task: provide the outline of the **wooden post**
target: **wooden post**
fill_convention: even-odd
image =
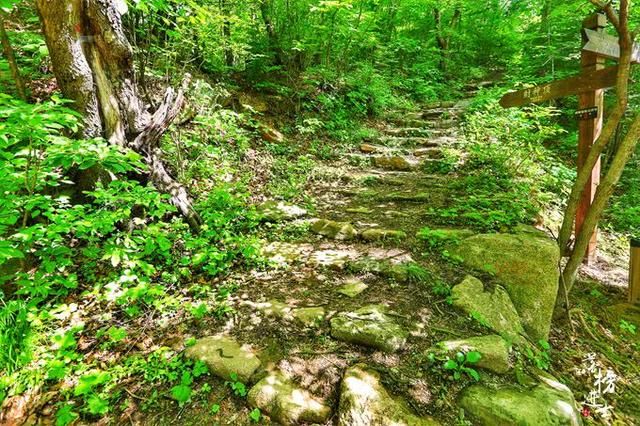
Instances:
[[[640,299],[640,239],[631,239],[630,258],[629,283],[629,303],[637,303]]]
[[[592,145],[601,133],[603,120],[603,106],[604,92],[602,89],[579,94],[579,109],[598,107],[598,113],[596,118],[579,121],[578,162],[578,169],[581,169]],[[576,235],[579,233],[590,207],[600,180],[600,158],[594,167],[591,177],[586,185],[576,216],[575,229]],[[595,53],[583,50],[581,54],[581,64],[582,72],[596,71],[605,67],[605,58]],[[606,24],[606,17],[602,14],[594,14],[583,21],[583,28],[602,32]],[[596,261],[597,232],[597,228],[590,241],[584,260],[588,265]],[[589,42],[587,35],[583,32],[583,42]]]

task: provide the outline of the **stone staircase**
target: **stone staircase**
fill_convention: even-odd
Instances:
[[[310,232],[297,241],[273,241],[262,254],[280,267],[274,272],[254,271],[251,293],[238,296],[234,302],[240,318],[251,319],[235,335],[251,347],[225,336],[199,339],[186,355],[206,362],[212,373],[227,381],[233,371],[252,385],[248,398],[249,404],[282,425],[313,424],[348,426],[383,425],[443,425],[456,423],[460,407],[475,424],[580,425],[574,397],[566,386],[542,372],[520,372],[531,385],[525,388],[510,380],[515,367],[512,348],[548,335],[540,306],[528,304],[525,293],[534,293],[537,301],[556,294],[556,244],[531,231],[516,235],[478,235],[466,230],[451,230],[467,250],[451,247],[466,268],[481,270],[488,264],[491,272],[506,284],[484,287],[484,282],[472,276],[460,275],[459,265],[448,271],[452,284],[450,305],[433,297],[431,280],[417,265],[427,263],[423,243],[416,238],[426,208],[444,204],[447,177],[426,174],[422,169],[428,161],[437,161],[444,149],[458,147],[463,104],[440,102],[413,113],[391,113],[380,137],[359,146],[353,154],[367,165],[352,168],[354,176],[317,184],[312,190],[316,203],[315,219],[309,219],[307,210],[273,201],[263,213],[272,224],[307,223]],[[461,391],[446,415],[433,406],[433,394],[449,387],[459,388],[458,382],[432,390],[430,378],[424,376],[427,352],[452,359],[473,350],[483,354],[475,368],[481,371],[482,381]],[[388,385],[390,375],[404,381],[400,399],[395,394],[399,391]],[[480,315],[483,327],[470,326],[469,318]],[[539,274],[549,268],[546,282]],[[518,259],[525,255],[528,265]],[[515,273],[507,267],[513,262]]]

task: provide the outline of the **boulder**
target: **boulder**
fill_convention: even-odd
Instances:
[[[279,371],[270,374],[255,385],[249,392],[247,397],[250,405],[259,409],[274,420],[284,425],[296,425],[304,422],[325,424],[331,415],[331,408],[322,401],[311,394],[306,390],[297,386]]]
[[[548,340],[549,332],[559,284],[559,274],[558,267],[560,252],[556,242],[540,233],[531,231],[515,234],[480,234],[465,239],[449,251],[454,255],[459,256],[466,266],[493,274],[504,286],[521,318],[522,323],[529,336],[535,340]]]
[[[512,366],[509,357],[511,349],[511,345],[501,337],[497,335],[489,335],[487,336],[473,337],[457,340],[444,341],[437,344],[438,348],[451,354],[458,352],[469,353],[467,352],[476,351],[480,353],[482,357],[477,363],[472,365],[500,374],[504,374],[509,372]]]
[[[185,351],[185,356],[190,359],[204,362],[211,373],[223,379],[228,380],[231,378],[231,374],[235,373],[241,382],[248,382],[251,377],[260,366],[261,362],[253,352],[245,346],[242,346],[233,339],[229,337],[221,335],[217,335],[198,339],[194,345],[189,347]]]
[[[472,276],[467,276],[461,283],[453,287],[451,293],[453,305],[470,315],[483,324],[498,332],[502,336],[512,342],[521,342],[523,339],[524,329],[521,323],[519,315],[504,288],[497,286],[493,293],[485,292],[483,282]]]
[[[331,336],[339,340],[369,347],[386,352],[394,352],[404,347],[408,334],[408,332],[399,325],[394,318],[386,313],[386,307],[379,305],[371,305],[352,312],[343,312],[331,319]]]
[[[291,220],[303,217],[307,215],[307,210],[295,205],[288,204],[281,201],[270,200],[260,205],[257,210],[260,215],[262,220],[266,222],[278,222],[287,220]]]
[[[419,417],[414,414],[405,403],[394,399],[381,383],[379,374],[362,363],[351,367],[346,371],[341,384],[338,421],[338,426],[398,426],[402,425],[421,426],[435,426],[439,424],[429,417]]]
[[[377,167],[387,170],[400,171],[409,171],[414,170],[418,168],[420,163],[416,160],[401,156],[379,156],[373,158],[373,164]]]
[[[350,279],[345,282],[338,290],[338,294],[339,293],[351,298],[354,298],[369,287],[363,282],[359,280],[355,279]]]
[[[370,229],[363,231],[361,235],[364,240],[369,241],[390,240],[401,240],[406,238],[407,234],[403,231],[397,230],[381,229],[377,228],[375,229]]]
[[[581,416],[576,409],[576,402],[570,390],[553,378],[541,378],[541,382],[531,388],[527,388],[515,385],[505,385],[494,387],[487,385],[475,385],[468,388],[463,392],[459,404],[465,411],[465,415],[474,420],[476,424],[483,426],[505,426],[509,425],[532,426],[578,426],[582,424]]]
[[[358,234],[354,227],[349,222],[337,222],[325,219],[321,219],[314,222],[311,227],[312,232],[332,239],[341,240],[350,240],[356,238]]]

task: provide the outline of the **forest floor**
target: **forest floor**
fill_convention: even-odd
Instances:
[[[597,264],[584,268],[572,296],[571,320],[553,323],[548,341],[514,345],[493,367],[465,361],[467,369],[443,367],[451,353],[443,353],[440,342],[490,335],[502,340],[483,318],[453,305],[451,290],[471,273],[493,291],[501,281],[492,271],[472,269],[449,251],[445,244],[477,233],[466,229],[445,228],[433,216],[455,196],[467,198],[474,194],[452,193],[451,183],[462,178],[448,172],[447,164],[454,150],[456,161],[465,161],[464,113],[468,100],[427,105],[414,112],[389,112],[383,119],[370,123],[379,135],[373,140],[347,148],[347,152],[314,165],[300,206],[270,200],[260,205],[264,218],[259,231],[265,263],[252,269],[234,271],[215,282],[199,282],[189,289],[175,291],[185,306],[198,300],[197,288],[223,310],[213,315],[190,315],[185,312],[150,314],[125,323],[130,330],[124,345],[100,345],[90,332],[111,323],[110,311],[89,293],[69,304],[70,312],[58,312],[61,323],[85,323],[86,334],[77,343],[85,361],[107,369],[122,364],[142,371],[145,382],[123,370],[118,386],[124,389],[118,410],[99,419],[98,424],[188,425],[207,424],[297,423],[346,424],[391,424],[399,418],[408,424],[473,424],[460,407],[461,394],[478,382],[489,395],[501,386],[525,385],[532,371],[545,370],[570,388],[583,412],[579,415],[589,424],[639,424],[640,339],[633,324],[640,324],[640,310],[626,304],[624,250],[613,236],[603,233],[603,250]],[[194,357],[225,367],[205,379],[183,374],[181,384],[168,390],[148,385],[162,376],[179,381],[181,364],[166,361],[199,349],[205,337],[223,334],[233,341],[228,347],[205,348]],[[54,423],[51,400],[55,401],[59,386],[5,401],[6,413],[34,410],[30,424]],[[353,401],[346,401],[348,380],[358,368],[366,369],[372,387],[384,404],[379,408],[360,407],[359,415],[370,410],[374,417],[354,420]],[[597,404],[612,407],[609,418],[584,404],[596,381],[597,372],[613,371],[617,377],[615,392],[600,394]],[[177,405],[174,390],[187,387],[190,403]],[[552,225],[558,214],[550,211],[537,225]],[[142,368],[129,358],[136,353],[148,357]],[[538,232],[529,223],[519,228],[525,234]],[[229,371],[226,360],[236,366],[239,371]],[[299,396],[287,401],[277,394]],[[275,380],[265,393],[264,381]],[[37,404],[28,398],[38,393]]]
[[[461,122],[466,101],[430,105],[413,113],[389,113],[385,120],[374,124],[382,136],[373,142],[354,146],[348,154],[318,165],[313,172],[315,177],[305,191],[309,202],[305,209],[281,203],[268,205],[273,210],[264,226],[265,254],[272,266],[230,276],[226,280],[238,284],[228,302],[234,313],[229,321],[214,319],[171,327],[174,339],[161,329],[166,344],[181,348],[186,336],[202,337],[223,332],[251,348],[262,362],[258,377],[277,372],[333,409],[327,425],[339,421],[340,385],[347,368],[362,362],[380,373],[386,389],[414,414],[435,418],[443,424],[468,424],[456,403],[461,391],[474,381],[471,376],[456,377],[428,359],[438,342],[488,334],[486,327],[451,306],[450,289],[473,271],[442,253],[428,249],[419,234],[424,227],[432,226],[429,211],[445,205],[449,175],[438,173],[438,166],[448,150],[464,151]],[[602,368],[614,368],[620,378],[618,393],[607,397],[615,408],[611,420],[599,420],[595,411],[582,413],[587,421],[627,424],[640,418],[637,406],[638,353],[632,350],[637,341],[619,331],[619,321],[630,316],[624,303],[624,265],[614,239],[603,236],[608,246],[597,265],[585,269],[575,291],[577,300],[572,312],[572,325],[553,326],[549,341],[551,349],[543,349],[538,353],[511,353],[509,361],[517,367],[506,375],[482,371],[480,382],[502,384],[515,381],[523,364],[545,368],[573,390],[576,400],[582,402],[591,390],[592,380],[580,374],[580,367],[589,354],[596,351]],[[409,333],[406,345],[396,351],[384,351],[332,337],[332,318],[373,306],[382,306],[397,325]],[[230,389],[221,386],[207,401],[177,412],[171,400],[143,417],[133,416],[144,424],[250,424],[250,409],[243,398],[229,398]],[[477,275],[492,286],[496,278],[487,273]],[[210,404],[221,406],[211,414]]]

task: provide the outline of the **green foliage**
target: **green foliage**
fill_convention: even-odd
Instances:
[[[29,338],[30,332],[30,325],[28,319],[28,311],[26,305],[23,301],[17,300],[5,302],[0,298],[0,372],[9,373],[20,367],[30,360]]]
[[[480,380],[480,376],[476,369],[473,368],[473,365],[480,361],[482,357],[480,353],[476,351],[471,351],[467,352],[457,352],[452,359],[447,356],[442,359],[439,355],[432,353],[428,354],[427,358],[428,362],[438,370],[438,367],[443,372],[450,373],[452,379],[457,381],[462,379],[465,376],[476,381]]]
[[[544,340],[540,340],[538,343],[538,347],[525,347],[525,354],[528,360],[534,365],[538,368],[544,370],[549,370],[551,363],[551,354],[550,356],[551,347],[548,342]]]
[[[245,384],[238,380],[238,376],[235,372],[230,375],[230,380],[225,382],[225,386],[228,386],[232,391],[234,395],[241,397],[245,397],[247,394],[247,390]]]
[[[635,335],[637,331],[637,326],[634,324],[627,321],[623,319],[621,319],[619,325],[620,329],[624,332],[633,335]]]

